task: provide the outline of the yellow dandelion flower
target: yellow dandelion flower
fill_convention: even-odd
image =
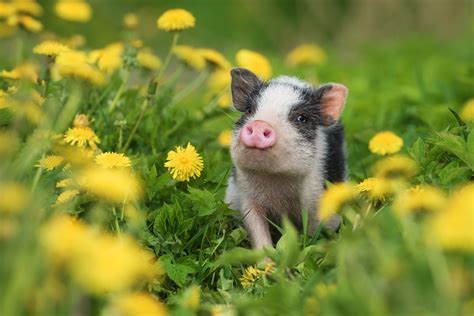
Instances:
[[[194,48],[190,46],[184,45],[177,45],[173,50],[173,54],[187,65],[193,69],[199,71],[204,69],[206,64],[205,65],[205,60],[203,56]]]
[[[87,55],[87,62],[93,64],[97,64],[103,52],[103,50],[101,49],[97,49],[90,51]]]
[[[354,185],[350,183],[338,183],[329,187],[323,194],[319,203],[319,216],[322,221],[327,221],[341,209],[343,205],[351,201],[355,198],[357,193],[356,189]]]
[[[183,304],[186,308],[194,310],[198,308],[200,303],[201,293],[200,288],[194,285],[187,289],[183,296]]]
[[[33,1],[23,0],[19,0],[21,1],[16,1],[12,2],[12,6],[15,8],[16,12],[23,13],[35,16],[41,16],[43,13],[43,8],[37,2]]]
[[[417,173],[418,169],[416,162],[406,156],[402,155],[395,155],[383,159],[377,162],[374,167],[375,172],[375,176],[381,178],[409,178],[413,176]]]
[[[7,183],[0,183],[0,213],[15,214],[21,211],[27,204],[29,196],[29,192],[22,184],[14,182]]]
[[[264,267],[263,271],[264,275],[268,275],[272,274],[275,270],[275,264],[273,263],[267,263]]]
[[[38,79],[37,70],[37,66],[31,63],[27,62],[26,62],[17,67],[10,71],[2,70],[0,73],[0,77],[13,80],[28,80],[34,82],[32,83],[36,83]]]
[[[10,3],[8,3],[0,2],[0,18],[7,18],[10,16],[14,15],[16,12],[16,8]]]
[[[474,252],[474,235],[473,231],[474,223],[474,183],[471,182],[453,193],[448,202],[446,209],[437,213],[433,218],[429,226],[427,234],[427,238],[429,242],[435,241],[443,248],[447,250],[457,251]]]
[[[83,147],[88,145],[93,149],[97,148],[97,144],[101,142],[98,137],[92,129],[86,126],[87,127],[75,127],[68,129],[64,136],[64,141],[74,146],[78,146]]]
[[[99,69],[109,74],[117,70],[121,67],[123,63],[122,56],[124,49],[123,43],[114,43],[107,46],[103,49],[99,51],[99,56],[97,61]]]
[[[376,154],[383,155],[391,154],[399,152],[403,144],[403,140],[394,133],[390,131],[385,131],[376,134],[369,142],[369,148],[371,152]]]
[[[331,284],[319,283],[315,286],[314,290],[315,294],[320,298],[324,298],[331,294],[335,292],[337,288],[336,284]]]
[[[66,162],[74,166],[81,166],[89,164],[93,162],[94,156],[94,149],[87,147],[80,147],[69,145],[64,145],[56,145],[52,148],[55,153],[64,157]]]
[[[157,27],[162,30],[164,30],[168,32],[185,30],[186,29],[193,28],[195,25],[195,19],[193,15],[189,11],[182,9],[172,9],[164,12],[157,20]]]
[[[100,86],[105,83],[105,78],[103,74],[97,69],[88,63],[88,59],[86,54],[82,52],[76,51],[69,51],[61,53],[57,56],[54,70],[61,76],[66,77],[71,77],[87,81],[95,85]]]
[[[66,215],[61,215],[53,218],[46,223],[42,228],[40,232],[40,240],[42,245],[49,254],[48,258],[50,258],[54,261],[61,262],[74,258],[83,246],[93,242],[91,233],[85,224]]]
[[[221,132],[218,137],[218,143],[223,147],[227,148],[230,146],[232,139],[232,131],[230,130],[226,130],[222,132]]]
[[[141,197],[142,193],[141,185],[137,177],[127,169],[107,169],[100,167],[88,167],[81,171],[77,177],[77,183],[88,192],[97,196],[97,197],[113,203],[126,203],[130,201],[136,201]]]
[[[207,81],[207,85],[210,91],[214,93],[218,93],[222,91],[224,89],[229,88],[231,83],[231,78],[230,73],[231,72],[220,69],[216,69],[218,70],[213,71],[209,77]]]
[[[286,58],[286,62],[289,66],[312,65],[320,65],[325,62],[327,57],[325,51],[319,46],[315,44],[303,44],[294,48],[293,50],[289,52]]]
[[[108,74],[112,73],[117,70],[121,67],[123,62],[121,54],[117,54],[116,52],[110,51],[104,51],[100,58],[98,63],[99,69],[103,71]]]
[[[138,39],[134,39],[130,41],[130,45],[135,48],[137,49],[142,48],[144,44],[142,40]]]
[[[167,156],[167,160],[164,165],[165,167],[169,169],[173,178],[179,181],[189,181],[190,178],[195,178],[200,176],[203,169],[203,161],[200,155],[196,150],[194,146],[188,143],[186,148],[184,148],[177,146],[175,151],[169,151]]]
[[[201,48],[203,49],[198,49],[198,51],[204,58],[207,61],[211,64],[228,72],[229,72],[232,66],[228,60],[219,52],[213,49],[207,48]]]
[[[63,19],[68,21],[79,22],[87,22],[91,19],[92,15],[92,10],[89,4],[82,0],[60,0],[56,2],[54,9],[57,16]]]
[[[245,68],[253,72],[258,76],[264,80],[270,79],[272,72],[271,64],[267,58],[261,54],[257,52],[245,49],[242,49],[237,52],[236,57],[236,61],[239,67]]]
[[[368,178],[364,180],[357,185],[356,184],[356,189],[360,192],[368,192],[372,191],[375,186],[377,181],[380,181],[380,179],[375,178],[371,177],[373,178]]]
[[[6,92],[2,90],[0,90],[0,109],[6,108],[10,107],[12,101],[10,95]]]
[[[80,51],[69,50],[71,51],[63,52],[59,57],[57,61],[56,59],[56,63],[67,65],[72,64],[84,64],[88,62],[87,57],[87,56],[84,52]]]
[[[418,186],[405,191],[398,195],[393,205],[393,209],[397,215],[403,216],[414,213],[421,212],[433,212],[441,209],[445,206],[447,199],[442,191],[434,187],[425,185],[421,186]]]
[[[21,100],[24,102],[20,102],[12,98],[9,106],[15,113],[19,117],[23,117],[32,123],[36,124],[40,123],[43,117],[43,113],[40,106],[34,102],[34,100],[29,99]]]
[[[63,204],[70,201],[74,198],[80,194],[80,193],[78,190],[74,189],[72,190],[67,190],[63,192],[58,196],[56,200],[55,205]]]
[[[116,315],[139,316],[165,316],[169,315],[166,306],[153,297],[149,294],[145,293],[132,293],[128,294],[122,295],[113,301],[112,305],[107,308],[106,315]]]
[[[386,197],[392,194],[396,191],[395,188],[397,187],[395,182],[380,178],[367,178],[357,185],[356,188],[359,193],[366,193],[372,200],[377,201],[384,201]]]
[[[33,48],[33,52],[36,54],[45,55],[54,57],[63,52],[68,50],[70,49],[66,46],[58,42],[54,41],[47,40],[37,45]]]
[[[89,120],[87,115],[85,114],[76,114],[76,115],[73,122],[73,126],[76,127],[88,127],[89,125]]]
[[[157,55],[153,54],[151,50],[149,49],[144,48],[139,51],[137,55],[137,60],[140,66],[147,69],[154,70],[159,69],[161,66],[161,60]]]
[[[30,96],[32,102],[36,105],[41,106],[44,102],[44,98],[40,95],[38,91],[34,90],[32,90]]]
[[[87,291],[91,293],[100,294],[123,291],[140,282],[151,278],[156,275],[156,269],[144,250],[131,238],[125,235],[118,237],[102,234],[96,234],[93,240],[84,242],[80,247],[76,257],[70,263],[70,272],[74,281]]]
[[[58,167],[59,166],[64,162],[64,158],[62,156],[54,155],[49,155],[41,159],[36,167],[37,167],[51,171]]]
[[[96,156],[95,161],[98,165],[104,168],[127,168],[131,167],[131,160],[123,154],[119,153],[110,152],[105,152]]]
[[[220,304],[218,305],[213,305],[211,308],[210,312],[210,316],[232,316],[236,315],[236,313],[234,309],[231,305],[226,305]]]
[[[22,16],[18,16],[17,23],[19,25],[25,29],[25,30],[30,32],[32,33],[36,33],[40,32],[43,28],[43,26],[41,22],[30,16],[24,15],[20,15]]]
[[[248,288],[252,286],[257,280],[261,278],[264,273],[263,272],[263,271],[253,266],[248,266],[244,271],[239,280],[241,284],[244,288]]]
[[[73,183],[72,179],[66,178],[61,180],[56,183],[56,188],[65,188],[69,187],[73,185]]]
[[[222,95],[217,99],[217,104],[219,108],[225,109],[230,107],[232,104],[231,96],[230,93],[226,93]]]
[[[461,111],[460,115],[462,119],[466,122],[469,122],[474,121],[474,98],[471,98],[465,103]]]
[[[123,23],[126,28],[133,29],[137,27],[139,23],[139,20],[136,14],[132,13],[127,13],[123,18]]]

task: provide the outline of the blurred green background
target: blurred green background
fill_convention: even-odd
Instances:
[[[228,55],[243,47],[263,52],[267,54],[284,53],[302,42],[315,42],[326,48],[331,48],[343,56],[350,58],[362,46],[369,44],[390,42],[406,38],[428,37],[441,42],[455,38],[466,38],[466,34],[472,35],[474,1],[470,0],[258,0],[130,0],[126,1],[106,0],[95,0],[90,1],[94,11],[91,23],[82,24],[70,23],[62,20],[47,12],[52,12],[54,0],[41,1],[46,11],[44,22],[47,28],[60,35],[67,36],[79,33],[87,36],[89,46],[98,47],[115,40],[120,40],[123,31],[122,20],[117,18],[131,12],[136,13],[140,18],[140,32],[145,42],[152,44],[160,50],[166,50],[168,46],[161,43],[170,41],[170,36],[156,29],[156,18],[167,9],[178,7],[187,9],[195,15],[197,22],[196,28],[183,33],[181,42],[216,48]]]

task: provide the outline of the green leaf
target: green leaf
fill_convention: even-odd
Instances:
[[[175,203],[177,204],[172,205],[166,204],[161,207],[157,212],[156,216],[154,220],[153,230],[156,235],[166,236],[167,232],[171,232],[175,231],[179,224],[183,221],[183,217],[182,210],[179,204]]]
[[[191,187],[188,187],[189,194],[187,194],[188,198],[193,202],[193,209],[198,212],[198,216],[206,216],[212,214],[216,211],[217,202],[215,196],[209,191],[205,189],[201,190],[202,189],[195,189]]]
[[[461,118],[457,112],[451,108],[449,108],[449,110],[453,115],[456,119],[458,123],[459,126],[466,126],[466,124]]]
[[[455,155],[467,165],[470,169],[474,171],[474,158],[472,154],[470,155],[467,148],[467,145],[463,137],[446,132],[437,133],[438,137],[433,143],[440,148]],[[474,136],[468,135],[469,142],[473,142],[472,137]]]
[[[189,266],[182,264],[171,262],[173,261],[170,255],[165,255],[160,257],[159,261],[162,265],[164,267],[165,271],[170,279],[174,281],[178,286],[184,286],[188,275],[194,273],[195,269]]]
[[[281,267],[286,268],[291,267],[298,262],[299,252],[298,233],[295,228],[287,218],[284,218],[283,223],[283,229],[284,231],[283,235],[278,242],[276,246],[276,249],[278,253],[278,263]]]
[[[422,139],[420,138],[419,137],[411,147],[407,149],[408,153],[419,163],[419,162],[423,161],[423,160],[425,156],[425,145]]]
[[[470,160],[470,163],[474,164],[473,159],[474,161],[474,129],[472,130],[471,130],[467,137],[466,147],[467,151],[467,156]]]
[[[236,247],[226,252],[219,257],[216,263],[216,265],[220,266],[225,265],[231,265],[244,264],[251,265],[256,263],[263,259],[264,255],[263,251],[252,250],[240,247]]]

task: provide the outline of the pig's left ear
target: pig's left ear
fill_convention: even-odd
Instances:
[[[319,101],[321,108],[320,112],[321,114],[322,121],[324,125],[330,125],[335,123],[338,121],[344,107],[348,93],[348,89],[343,85],[336,83],[330,83],[322,86],[317,90],[319,97]]]

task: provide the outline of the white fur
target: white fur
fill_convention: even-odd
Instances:
[[[274,119],[277,117],[281,118],[285,118],[291,106],[301,101],[300,94],[291,87],[292,86],[275,84],[271,83],[262,93],[257,101],[258,106],[254,118],[257,119],[261,119],[267,121]]]
[[[311,88],[311,86],[307,83],[301,80],[296,77],[282,76],[280,76],[271,81],[273,82],[271,83],[276,83],[288,85],[292,85],[301,88]]]

